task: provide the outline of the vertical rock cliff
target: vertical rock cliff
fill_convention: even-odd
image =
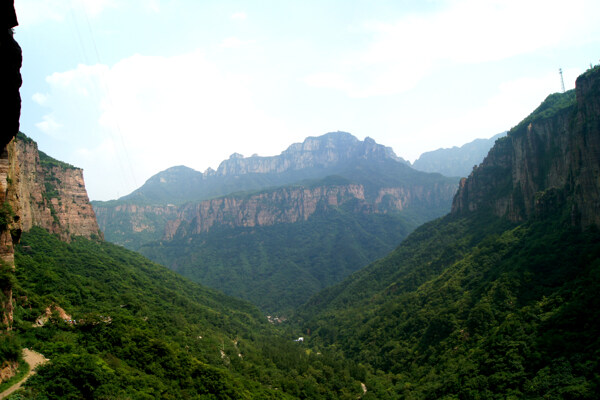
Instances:
[[[453,201],[452,212],[458,213],[490,208],[495,214],[516,222],[524,220],[536,215],[553,212],[566,204],[570,205],[572,224],[585,227],[590,224],[600,224],[600,67],[595,67],[577,79],[575,91],[551,95],[527,118],[509,132],[508,136],[498,141],[481,164],[475,168],[468,178],[461,181],[459,190]]]
[[[15,140],[16,159],[18,166],[17,182],[18,192],[18,199],[22,229],[26,232],[34,226],[42,227],[52,233],[58,234],[62,240],[69,241],[72,236],[82,236],[88,238],[102,237],[96,219],[95,214],[89,201],[85,187],[82,170],[65,163],[55,160],[39,151],[35,142],[20,133]]]

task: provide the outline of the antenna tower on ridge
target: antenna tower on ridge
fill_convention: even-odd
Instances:
[[[559,68],[559,70],[561,81],[562,92],[563,92],[564,94],[565,90],[563,75],[562,68]]]

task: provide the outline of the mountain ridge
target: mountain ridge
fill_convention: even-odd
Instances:
[[[131,202],[142,202],[153,205],[160,204],[181,204],[186,202],[203,200],[228,194],[235,191],[255,190],[271,186],[279,186],[306,179],[312,179],[334,174],[354,159],[388,159],[405,164],[409,164],[395,154],[391,148],[380,145],[370,138],[361,141],[349,133],[340,131],[328,133],[317,137],[308,137],[301,143],[294,143],[278,155],[262,157],[258,156],[245,157],[235,152],[226,160],[222,161],[216,170],[209,168],[203,173],[184,166],[171,167],[156,174],[147,180],[145,184],[131,193],[118,199],[105,202],[98,201],[92,202],[96,206],[100,206]]]
[[[415,169],[426,172],[437,172],[446,176],[465,177],[472,171],[473,167],[479,165],[492,147],[496,140],[504,136],[508,132],[503,132],[486,139],[480,138],[472,141],[461,146],[455,146],[451,148],[441,148],[436,150],[423,153],[410,165]]]

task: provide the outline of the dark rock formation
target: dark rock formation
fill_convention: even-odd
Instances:
[[[573,224],[579,226],[600,223],[600,68],[596,67],[577,78],[575,91],[549,96],[539,108],[521,123],[510,131],[507,137],[498,140],[480,166],[476,167],[467,179],[462,179],[451,210],[457,213],[491,208],[496,215],[505,217],[512,221],[521,221],[539,214],[544,214],[557,210],[567,202],[571,205]]]
[[[0,140],[0,149],[5,149],[10,140],[19,132],[19,124],[21,101],[19,90],[21,86],[22,82],[20,70],[22,63],[22,53],[20,47],[13,37],[13,33],[12,29],[18,24],[15,11],[14,6],[12,1],[4,1],[2,5],[0,35],[0,76],[1,87],[0,96],[2,107],[0,122],[1,131]]]

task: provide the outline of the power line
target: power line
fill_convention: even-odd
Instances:
[[[119,123],[116,108],[114,104],[106,77],[102,68],[99,68],[100,75],[99,83],[106,96],[110,108],[113,112],[112,122],[114,131],[109,128],[108,131],[113,140],[112,141],[115,146],[115,153],[120,169],[124,172],[127,168],[135,187],[138,187],[137,180],[132,165],[131,161]],[[81,51],[86,64],[90,64],[84,43],[75,14],[75,8],[70,0],[69,5],[75,29],[79,42]],[[102,65],[100,54],[97,47],[92,28],[92,27],[84,5],[81,10],[85,18],[94,52],[98,65]],[[116,145],[119,141],[126,159],[126,169]],[[93,83],[91,86],[92,91],[95,92]],[[120,141],[115,139],[115,135],[119,137]],[[123,174],[120,179],[124,179]],[[122,183],[127,186],[126,182]],[[97,96],[98,100],[101,97]]]

